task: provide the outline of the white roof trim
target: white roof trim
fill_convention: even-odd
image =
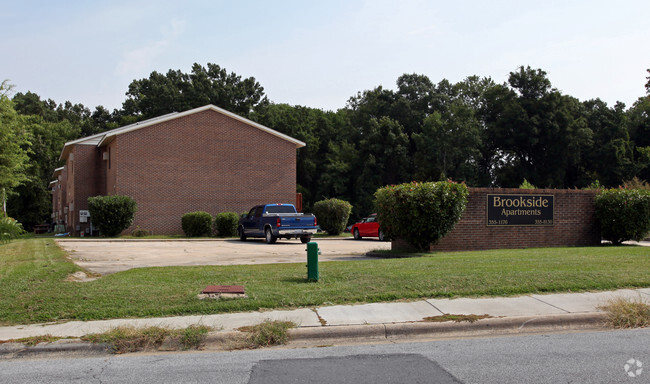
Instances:
[[[208,110],[212,110],[220,113],[266,132],[290,142],[296,145],[299,148],[307,145],[303,142],[245,118],[210,104],[205,106],[178,113],[174,113],[127,126],[103,133],[104,136],[97,145],[102,146],[107,139],[107,138],[112,137],[152,125],[164,122],[189,115]]]
[[[53,174],[53,176],[57,174],[58,172],[62,172],[65,168],[64,166],[62,167],[56,168],[53,172],[52,176]]]

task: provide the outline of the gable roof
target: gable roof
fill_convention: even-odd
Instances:
[[[116,136],[150,126],[208,110],[212,110],[278,137],[295,144],[297,148],[306,146],[305,143],[289,136],[257,123],[211,104],[205,106],[182,112],[173,112],[165,115],[142,121],[104,132],[75,140],[65,143],[60,156],[60,160],[64,159],[70,151],[73,145],[77,144],[84,145],[92,145],[100,147],[111,142]]]

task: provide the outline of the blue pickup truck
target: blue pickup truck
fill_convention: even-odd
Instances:
[[[276,242],[278,238],[299,238],[303,244],[311,241],[311,236],[317,232],[317,222],[316,217],[312,214],[297,213],[294,205],[290,204],[268,204],[253,207],[248,214],[243,214],[239,221],[238,228],[238,234],[241,241],[245,241],[248,237],[255,238],[265,238],[267,244],[272,244]]]

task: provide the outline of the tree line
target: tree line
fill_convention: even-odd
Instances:
[[[558,188],[613,187],[633,178],[650,180],[650,75],[645,86],[647,92],[628,108],[621,101],[612,106],[599,99],[581,101],[554,88],[543,70],[522,66],[510,73],[507,82],[500,84],[487,77],[469,76],[456,84],[444,79],[435,84],[424,74],[404,74],[397,79],[395,90],[380,86],[354,94],[344,107],[334,111],[271,102],[254,77],[245,78],[209,62],[205,67],[195,63],[189,74],[173,69],[166,73],[152,72],[148,78],[132,80],[122,107],[111,111],[99,105],[92,111],[82,104],[57,103],[31,92],[11,94],[9,86],[5,81],[0,89],[0,129],[13,132],[15,139],[0,141],[0,186],[9,191],[8,213],[23,223],[27,229],[47,219],[52,211],[48,186],[53,170],[60,165],[58,157],[65,142],[168,113],[213,104],[305,142],[307,146],[297,151],[297,183],[308,211],[316,201],[334,197],[353,203],[352,219],[369,214],[373,209],[373,193],[381,186],[412,181],[434,181],[451,179],[482,187],[518,187],[524,179],[539,187]],[[14,153],[12,174],[3,168],[10,153]],[[9,150],[6,141],[13,143],[14,148]]]

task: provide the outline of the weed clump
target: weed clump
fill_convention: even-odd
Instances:
[[[607,302],[607,304],[599,307],[607,312],[607,318],[606,322],[608,326],[615,328],[640,328],[650,325],[650,305],[642,300],[641,298],[637,299],[616,298]]]

